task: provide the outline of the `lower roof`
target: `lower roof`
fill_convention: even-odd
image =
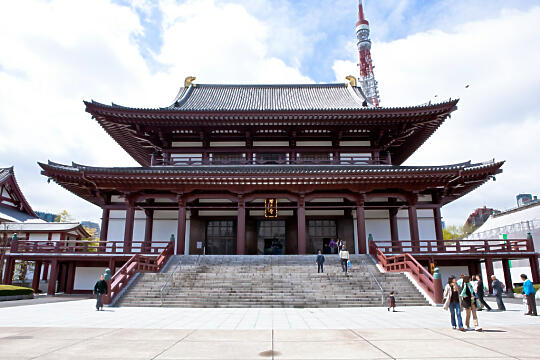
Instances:
[[[131,192],[164,192],[172,194],[196,191],[215,191],[232,192],[285,190],[305,192],[309,189],[316,190],[372,191],[395,190],[401,189],[413,192],[430,192],[437,195],[444,204],[462,196],[485,182],[491,177],[499,173],[504,162],[491,161],[482,163],[463,162],[458,164],[435,166],[307,165],[236,165],[161,166],[155,167],[93,167],[76,164],[67,165],[50,162],[38,164],[43,168],[42,173],[73,193],[99,206],[104,206],[106,195],[125,194]]]

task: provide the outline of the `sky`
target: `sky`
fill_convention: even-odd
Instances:
[[[91,0],[19,0],[0,3],[0,167],[14,166],[19,185],[34,209],[54,213],[66,209],[78,220],[99,221],[102,210],[70,193],[41,175],[37,162],[76,163],[95,166],[138,166],[99,126],[84,109],[83,99],[139,107],[170,106],[186,76],[195,75],[199,83],[324,83],[345,82],[345,75],[357,74],[357,53],[355,45],[356,0]],[[516,206],[515,195],[521,193],[538,193],[540,141],[540,65],[540,1],[396,0],[366,0],[364,9],[371,27],[372,55],[381,96],[381,106],[405,106],[459,98],[458,109],[404,165],[435,165],[495,160],[504,160],[503,173],[473,192],[444,207],[442,213],[445,223],[461,225],[473,210],[484,205],[502,210]]]

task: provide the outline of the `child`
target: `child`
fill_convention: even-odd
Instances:
[[[392,308],[394,313],[395,311],[396,313],[395,306],[396,306],[395,301],[394,291],[391,291],[390,294],[389,301],[389,305],[388,310],[389,312],[391,307]]]

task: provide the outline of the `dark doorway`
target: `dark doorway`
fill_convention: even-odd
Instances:
[[[286,225],[284,220],[259,220],[257,223],[257,253],[267,255],[281,255],[285,253],[286,235]]]
[[[206,254],[211,255],[232,255],[236,254],[235,244],[236,236],[235,222],[232,220],[213,220],[207,222],[206,241]]]
[[[316,253],[318,249],[327,254],[337,253],[337,246],[332,246],[333,244],[337,245],[337,227],[336,220],[324,220],[308,220],[309,247],[308,251],[311,253]]]

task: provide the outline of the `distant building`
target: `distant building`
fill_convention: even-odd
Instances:
[[[531,204],[532,203],[539,202],[539,201],[537,196],[532,197],[534,196],[531,194],[519,194],[516,196],[517,206],[519,207]]]
[[[465,223],[465,226],[470,226],[474,228],[477,228],[484,224],[487,219],[492,215],[500,213],[500,211],[495,209],[489,208],[485,206],[481,208],[477,208],[474,212],[470,214]]]

